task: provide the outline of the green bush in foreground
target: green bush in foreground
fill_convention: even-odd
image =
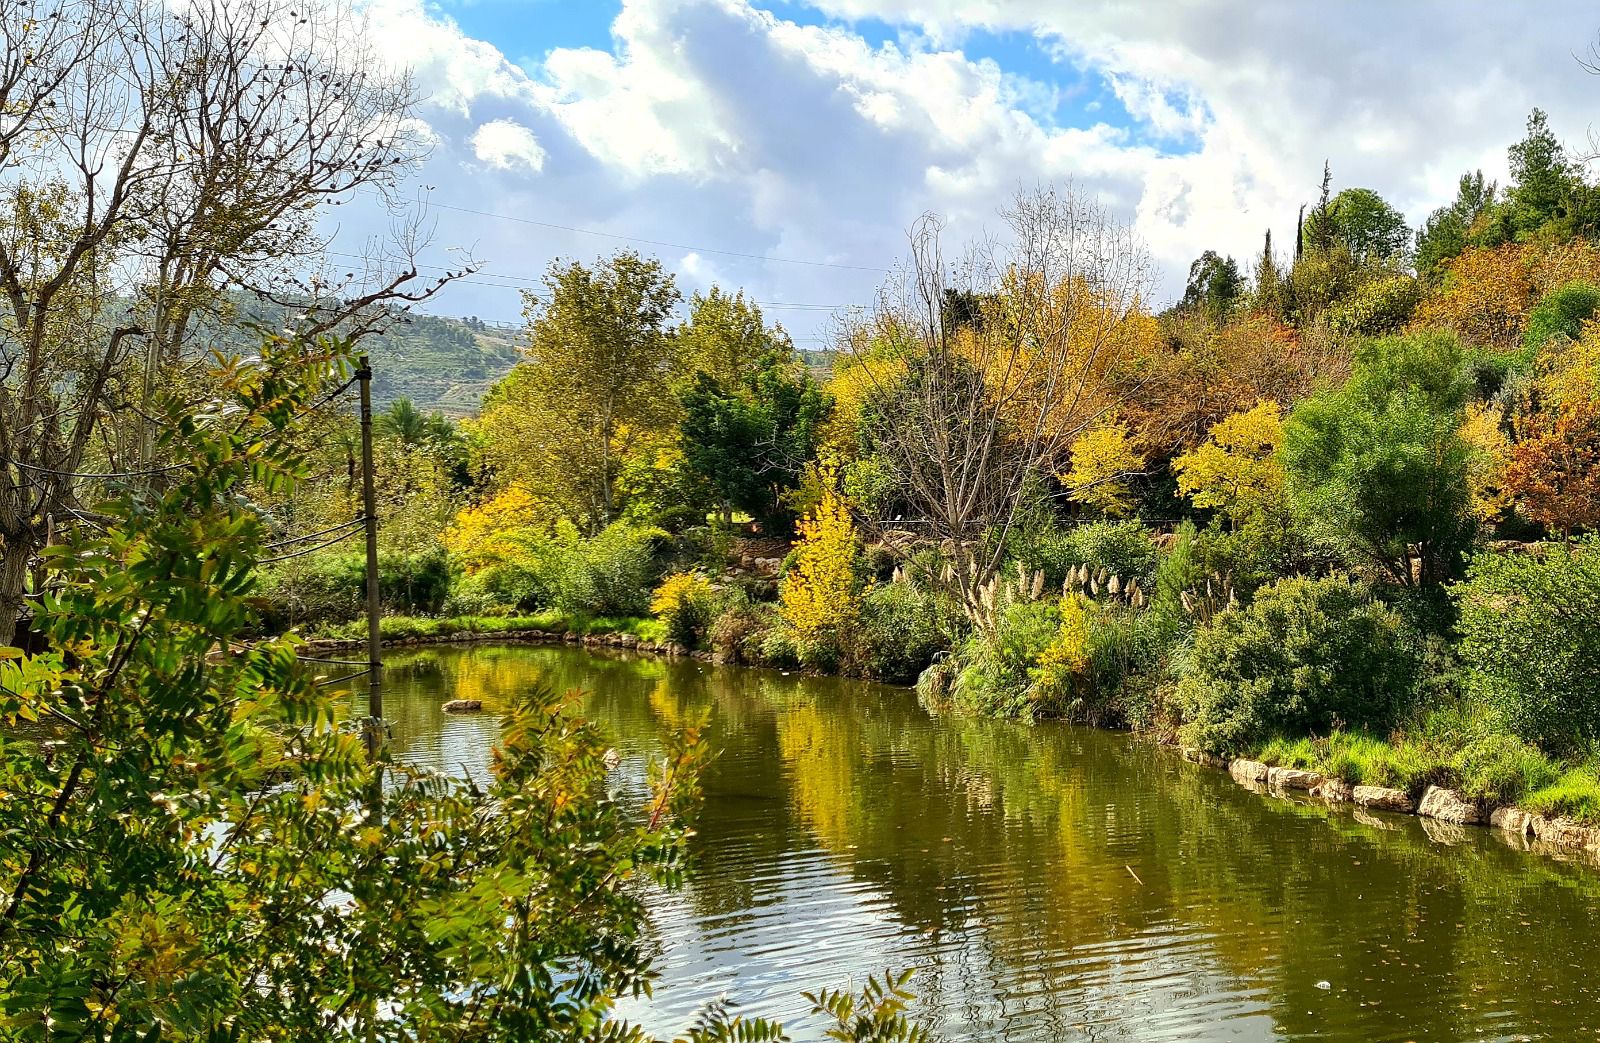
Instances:
[[[506,709],[492,777],[473,784],[367,756],[360,736],[336,720],[344,695],[316,686],[290,640],[240,641],[256,622],[251,594],[266,532],[242,494],[250,480],[288,489],[304,469],[282,431],[318,388],[297,371],[310,351],[269,342],[264,362],[232,365],[216,379],[233,400],[211,417],[174,416],[164,455],[195,462],[168,487],[103,507],[104,531],[80,529],[49,550],[54,592],[37,617],[44,651],[0,648],[0,791],[7,795],[0,839],[0,1023],[6,1040],[249,1041],[646,1041],[614,1015],[616,999],[647,990],[651,975],[642,885],[675,886],[684,875],[683,839],[706,749],[704,722],[688,726],[649,769],[650,785],[634,808],[607,792],[609,739],[560,698],[534,685]],[[835,1039],[913,1043],[924,1034],[906,1019],[906,976],[882,975],[855,992],[822,991],[809,999]],[[780,1025],[734,1016],[723,1002],[710,1003],[684,1040],[780,1040]]]
[[[1569,548],[1551,547],[1546,555],[1482,555],[1473,562],[1468,579],[1453,590],[1460,610],[1461,653],[1470,690],[1501,715],[1513,733],[1557,756],[1582,751],[1600,740],[1600,542],[1592,538]]]
[[[1248,606],[1230,608],[1197,633],[1187,670],[1176,691],[1176,704],[1185,721],[1181,734],[1186,743],[1219,753],[1246,753],[1275,735],[1326,735],[1342,725],[1383,731],[1393,722],[1413,684],[1416,667],[1398,616],[1373,600],[1362,584],[1337,575],[1326,579],[1291,578],[1262,589]]]

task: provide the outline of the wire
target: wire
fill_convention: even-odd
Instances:
[[[353,528],[339,536],[320,544],[288,553],[259,559],[257,561],[258,565],[272,563],[287,560],[314,553],[335,545],[363,532],[364,528]]]
[[[367,661],[315,657],[311,656],[297,655],[296,658],[304,662],[311,662],[324,664],[358,666],[365,668],[370,668],[372,664]]]
[[[270,550],[292,545],[345,528],[356,525],[363,524],[367,519],[363,516],[314,532],[293,538],[275,541],[263,545],[263,549]]]
[[[883,273],[889,269],[879,267],[790,258],[704,247],[605,232],[489,212],[422,199],[421,205],[540,227],[673,249],[687,250],[698,253],[713,254],[770,262]]]
[[[356,671],[344,675],[315,682],[315,687],[324,687],[348,681],[365,675],[369,673],[369,669],[365,669]]]
[[[456,277],[450,281],[506,289],[539,288],[545,285],[543,280],[521,275],[503,274],[485,270],[480,270],[468,275],[464,274]],[[751,300],[750,304],[771,309],[833,311],[864,308],[858,303],[837,304]],[[450,273],[466,270],[467,264],[453,267],[415,262],[411,262],[414,267]],[[328,250],[329,255],[365,260],[361,255],[344,251]],[[489,278],[500,282],[487,282]]]
[[[10,460],[10,464],[31,471],[63,477],[96,480],[111,480],[162,474],[193,467],[191,463],[179,463],[155,468],[124,472],[106,473],[93,473],[64,471],[59,469],[29,464],[19,460]]]

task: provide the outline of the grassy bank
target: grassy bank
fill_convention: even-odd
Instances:
[[[459,633],[490,635],[531,630],[557,634],[572,632],[584,635],[607,633],[631,634],[643,641],[658,642],[666,640],[666,628],[660,621],[642,617],[581,617],[550,610],[530,615],[495,616],[465,615],[438,617],[398,615],[382,617],[380,626],[383,640],[394,640],[442,638]],[[307,638],[346,641],[364,640],[366,636],[366,623],[362,619],[351,622],[315,628],[306,633]]]
[[[1415,800],[1430,785],[1446,786],[1488,809],[1509,805],[1549,817],[1566,817],[1588,825],[1600,825],[1600,763],[1592,758],[1570,761],[1553,758],[1505,733],[1486,732],[1472,737],[1400,733],[1385,739],[1354,732],[1337,732],[1325,738],[1273,739],[1253,757],[1270,765],[1306,769],[1356,785],[1383,786],[1404,790]]]

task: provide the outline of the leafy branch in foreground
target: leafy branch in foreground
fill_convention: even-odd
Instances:
[[[170,413],[163,453],[192,463],[159,486],[99,508],[103,530],[84,529],[49,553],[58,587],[44,599],[38,620],[44,651],[0,651],[0,1036],[25,1040],[515,1040],[644,1039],[612,1015],[616,997],[647,994],[652,982],[638,881],[674,886],[684,875],[683,842],[707,745],[704,721],[685,728],[652,772],[652,795],[637,808],[607,793],[606,737],[570,712],[570,699],[535,687],[509,709],[491,778],[475,784],[391,763],[371,766],[337,699],[298,658],[292,636],[253,643],[255,566],[268,535],[253,503],[258,490],[290,491],[305,469],[289,427],[321,389],[348,368],[343,347],[269,340],[258,360],[221,363],[217,399],[202,414]],[[780,1038],[779,1028],[710,1008],[692,1038]],[[389,777],[381,809],[369,800],[377,767]]]

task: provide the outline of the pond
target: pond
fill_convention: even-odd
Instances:
[[[800,993],[890,968],[915,968],[920,1013],[941,1040],[1564,1040],[1600,1037],[1600,871],[1515,849],[1501,834],[1251,793],[1226,776],[1120,733],[929,716],[907,689],[552,646],[461,646],[390,653],[386,704],[398,757],[456,773],[486,771],[496,717],[443,715],[448,698],[482,698],[490,707],[535,681],[588,691],[587,712],[607,728],[622,756],[618,784],[643,788],[644,764],[678,723],[708,708],[719,755],[705,778],[705,804],[692,845],[695,872],[683,891],[650,895],[661,977],[653,1002],[626,1005],[626,1016],[667,1036],[683,1028],[703,1001],[725,993],[744,1011],[790,1019],[796,1038],[817,1038]]]

